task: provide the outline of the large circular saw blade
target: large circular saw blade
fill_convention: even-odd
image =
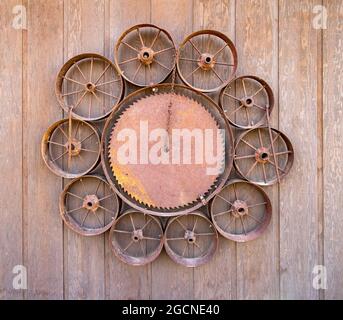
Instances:
[[[218,127],[217,123],[210,113],[200,104],[194,100],[187,97],[173,93],[166,93],[147,96],[135,102],[120,115],[113,127],[110,140],[109,152],[110,164],[115,178],[124,191],[137,201],[146,206],[164,209],[170,209],[186,206],[196,201],[213,187],[219,174],[216,170],[210,171],[215,167],[223,168],[225,155],[224,137]],[[210,153],[214,158],[210,162],[208,157]],[[203,135],[203,142],[199,141],[199,135]],[[187,140],[188,133],[192,140]],[[213,150],[208,149],[212,145]],[[191,135],[196,134],[197,138]],[[212,131],[212,136],[208,135]]]

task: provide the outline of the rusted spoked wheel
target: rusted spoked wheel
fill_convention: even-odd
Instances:
[[[289,171],[293,163],[294,157],[293,148],[288,138],[281,132],[275,129],[263,127],[249,130],[238,137],[235,147],[235,152],[234,161],[235,167],[240,175],[249,181],[263,186],[270,185],[280,181]]]
[[[173,69],[175,64],[175,55],[176,49],[173,39],[167,31],[151,24],[140,24],[132,27],[124,32],[119,39],[116,45],[114,54],[116,64],[122,75],[128,82],[141,87],[161,83],[166,79]]]
[[[57,122],[50,126],[44,135],[41,144],[41,152],[44,160],[49,169],[57,175],[66,178],[76,178],[88,173],[98,164],[100,155],[100,140],[98,131],[94,127],[87,123],[80,120],[72,119],[65,119]]]
[[[244,242],[255,239],[260,236],[267,227],[271,220],[272,210],[271,204],[269,199],[265,192],[259,187],[246,181],[238,180],[233,180],[222,189],[220,193],[216,195],[211,204],[211,214],[212,220],[219,233],[228,239],[239,242]]]
[[[124,83],[116,68],[112,62],[106,58],[100,55],[92,53],[87,53],[76,56],[72,58],[63,66],[59,72],[56,80],[55,89],[57,99],[61,107],[68,113],[72,106],[72,113],[73,117],[82,120],[93,121],[102,119],[108,115],[120,101],[124,92]]]
[[[131,265],[144,265],[153,261],[159,256],[163,246],[163,231],[162,226],[158,218],[130,209],[121,215],[119,217],[113,225],[110,231],[110,244],[115,255],[122,261]]]
[[[247,129],[263,125],[267,123],[267,119],[266,115],[267,109],[271,114],[274,104],[274,98],[272,90],[268,84],[263,80],[254,76],[241,76],[231,81],[222,91],[220,95],[220,104],[223,109],[226,116],[230,123],[235,126],[240,128]]]
[[[199,212],[194,212],[190,214],[172,218],[168,221],[165,232],[164,245],[167,253],[173,261],[182,265],[189,267],[196,267],[206,263],[214,256],[218,243],[218,237],[216,229],[208,218],[203,214]]]
[[[204,92],[213,92],[219,90],[228,84],[229,81],[233,78],[237,68],[237,54],[235,46],[227,36],[219,32],[211,30],[203,30],[191,34],[185,38],[180,46],[177,64],[178,72],[183,82],[195,89]]]
[[[99,176],[93,175],[87,175],[74,180],[66,186],[60,197],[60,213],[67,226],[76,232],[82,235],[89,236],[99,235],[110,228],[119,211],[119,201],[117,195],[113,192],[105,179]]]

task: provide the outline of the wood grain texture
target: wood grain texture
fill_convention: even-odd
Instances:
[[[43,163],[40,152],[40,144],[44,132],[49,125],[61,117],[61,110],[56,102],[53,87],[55,77],[63,61],[63,1],[47,0],[28,1],[28,34],[27,71],[27,98],[28,102],[24,127],[24,153],[26,165],[27,184],[24,191],[24,196],[27,212],[27,223],[26,227],[27,239],[26,247],[27,253],[28,283],[27,297],[31,299],[63,299],[63,240],[62,223],[58,212],[58,197],[61,190],[61,179],[52,174]]]
[[[130,266],[118,260],[113,254],[109,245],[108,232],[105,238],[106,251],[105,255],[106,263],[106,297],[109,299],[150,299],[150,266],[135,267]],[[133,25],[150,21],[150,1],[146,0],[110,0],[106,2],[107,16],[107,29],[105,41],[106,43],[106,49],[105,54],[113,61],[115,43],[120,36],[125,30]],[[129,91],[134,89],[129,87]]]
[[[209,263],[194,270],[194,295],[195,299],[236,299],[236,247],[235,243],[219,236],[219,244],[217,252],[214,258]],[[193,16],[193,31],[204,29],[214,29],[224,33],[235,43],[235,1],[229,0],[201,1],[194,1]],[[217,101],[218,99],[218,93],[211,96]]]
[[[265,80],[271,87],[273,91],[276,103],[273,110],[271,118],[271,126],[278,129],[278,11],[278,5],[276,1],[254,0],[247,1],[237,1],[236,30],[236,40],[239,59],[238,75],[250,74],[255,75]],[[237,299],[277,299],[279,295],[279,247],[278,242],[279,228],[278,185],[273,186],[264,188],[270,198],[273,210],[272,215],[272,220],[266,231],[261,237],[254,241],[241,244],[237,244]]]
[[[342,230],[343,226],[343,217],[342,213],[343,203],[343,193],[342,189],[343,177],[343,168],[342,164],[343,150],[343,129],[342,125],[343,117],[343,68],[342,64],[343,50],[343,30],[342,26],[343,16],[343,1],[325,1],[324,5],[327,9],[327,29],[323,31],[323,63],[324,67],[323,80],[323,91],[324,95],[323,104],[323,110],[324,114],[323,123],[324,132],[323,143],[324,147],[323,151],[324,169],[323,167],[324,185],[324,263],[327,269],[327,290],[325,290],[325,299],[343,299],[343,273],[341,268],[343,261],[343,234]]]
[[[319,1],[287,1],[281,0],[279,10],[279,95],[280,99],[279,104],[280,128],[292,141],[295,153],[295,159],[293,167],[289,174],[282,182],[280,186],[280,295],[281,299],[318,299],[318,291],[312,287],[312,270],[319,260],[318,243],[318,227],[319,213],[317,207],[318,186],[317,175],[317,77],[318,68],[317,63],[318,46],[317,39],[317,31],[312,27],[313,8]]]
[[[65,299],[105,299],[105,261],[104,252],[105,248],[104,235],[93,237],[84,237],[65,227],[64,240],[64,277]],[[68,0],[64,2],[64,47],[65,61],[78,54],[86,52],[104,54],[104,47],[105,25],[104,17],[105,13],[105,0]]]
[[[22,117],[23,113],[22,106],[22,30],[13,28],[13,20],[15,16],[12,12],[18,1],[0,1],[0,29],[1,35],[0,58],[3,62],[0,71],[0,89],[2,120],[0,127],[1,152],[0,157],[0,174],[2,182],[6,181],[10,182],[10,187],[5,183],[1,183],[0,190],[0,200],[3,209],[1,214],[2,220],[0,227],[0,299],[19,299],[23,297],[23,291],[14,289],[12,285],[12,281],[15,275],[12,272],[14,266],[23,264],[22,255],[22,197],[21,199],[23,181],[22,176]]]
[[[173,262],[163,250],[159,258],[151,264],[151,299],[193,299],[193,270],[188,268],[183,267]],[[173,38],[177,47],[186,35],[192,31],[191,18],[192,20],[192,1],[183,1],[173,2],[166,0],[152,0],[151,7],[151,23],[155,24],[169,31]],[[185,27],[180,28],[180,24]]]

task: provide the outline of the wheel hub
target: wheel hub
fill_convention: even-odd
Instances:
[[[78,156],[80,154],[81,150],[81,142],[78,140],[74,138],[72,138],[70,145],[70,151],[72,156]],[[66,143],[65,144],[65,148],[69,149],[69,142],[68,142]]]
[[[143,233],[142,229],[137,229],[133,231],[132,236],[132,240],[135,242],[137,242],[143,239]]]
[[[151,48],[145,47],[143,47],[138,54],[138,57],[141,62],[146,65],[150,65],[153,61],[154,57],[154,52]]]
[[[232,207],[233,211],[233,214],[235,218],[238,218],[243,217],[243,216],[248,214],[248,207],[245,201],[239,200],[235,200]]]
[[[241,102],[245,107],[252,107],[254,105],[254,101],[252,97],[246,97],[242,99]]]
[[[195,243],[196,239],[195,233],[193,231],[189,230],[188,230],[186,231],[185,232],[184,238],[189,242],[187,243]]]
[[[90,82],[85,85],[87,91],[90,92],[94,92],[96,87],[95,84],[94,84]]]
[[[212,69],[214,67],[215,63],[214,56],[208,53],[205,53],[200,56],[200,59],[198,63],[199,67],[206,71]]]
[[[86,195],[84,198],[83,202],[83,206],[84,208],[93,212],[94,212],[98,209],[99,205],[99,200],[97,196],[93,194],[94,195]]]
[[[270,154],[269,149],[268,149],[264,147],[260,147],[262,148],[258,148],[255,153],[255,159],[260,163],[264,163],[268,162],[269,158],[270,158]]]

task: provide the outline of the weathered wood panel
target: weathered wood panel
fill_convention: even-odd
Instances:
[[[104,252],[105,248],[104,235],[93,237],[84,237],[65,227],[64,240],[64,277],[65,299],[105,299],[105,261]],[[65,61],[78,54],[86,52],[104,54],[104,47],[105,25],[104,17],[105,11],[105,0],[68,0],[64,2],[64,55]]]
[[[19,1],[0,1],[0,30],[1,34],[0,59],[6,63],[1,63],[0,74],[0,86],[1,108],[2,116],[0,128],[0,141],[1,145],[0,162],[1,163],[0,170],[1,181],[0,194],[0,201],[3,209],[1,215],[2,222],[0,226],[0,299],[19,299],[23,297],[23,292],[20,290],[15,290],[12,285],[14,275],[12,271],[15,266],[23,264],[22,257],[22,200],[21,196],[23,184],[22,167],[22,119],[23,115],[22,102],[22,70],[23,66],[22,53],[22,30],[13,28],[13,21],[16,15],[12,13],[14,7],[21,4]],[[21,12],[15,11],[17,15]]]
[[[324,145],[323,153],[324,165],[323,171],[324,183],[324,255],[324,264],[327,269],[327,289],[325,292],[325,299],[343,299],[343,274],[342,270],[343,256],[343,216],[342,212],[343,204],[343,193],[342,189],[343,179],[343,168],[342,164],[343,150],[343,144],[342,140],[343,134],[343,66],[342,62],[343,58],[343,30],[342,26],[343,16],[343,1],[330,1],[326,0],[324,4],[327,10],[328,15],[327,20],[327,29],[322,31],[324,35],[323,46],[323,63],[324,67],[323,88],[324,95],[323,106],[324,116],[323,123],[324,135],[323,139]]]
[[[61,118],[61,110],[56,101],[53,88],[56,75],[63,62],[63,1],[45,0],[28,1],[28,36],[27,69],[27,100],[28,101],[24,126],[24,160],[27,166],[24,174],[27,179],[23,196],[25,204],[26,216],[26,241],[28,277],[28,286],[27,297],[33,299],[63,299],[63,237],[62,222],[59,215],[58,204],[58,197],[61,190],[61,180],[49,171],[44,164],[40,152],[40,143],[45,130],[53,122]]]
[[[236,10],[239,14],[236,17],[236,41],[239,59],[239,64],[238,75],[255,75],[265,80],[271,87],[274,93],[275,103],[272,113],[271,120],[272,127],[278,128],[278,17],[278,5],[277,1],[271,0],[251,0],[247,1],[237,1],[237,6]],[[254,241],[241,244],[237,244],[237,299],[277,299],[279,295],[279,247],[278,243],[279,229],[278,186],[273,186],[264,188],[270,198],[273,210],[272,216],[272,220],[266,231],[261,237]],[[266,168],[266,170],[274,170],[274,168]],[[292,183],[290,179],[288,183]]]
[[[318,51],[317,32],[312,26],[313,8],[318,1],[291,1],[281,0],[279,10],[279,107],[280,129],[285,132],[292,142],[295,153],[294,166],[289,174],[280,185],[280,298],[285,299],[318,299],[318,292],[312,286],[312,270],[318,262],[319,255],[318,248],[318,227],[319,213],[317,207],[318,188],[317,173],[317,82],[318,61],[317,56]]]

